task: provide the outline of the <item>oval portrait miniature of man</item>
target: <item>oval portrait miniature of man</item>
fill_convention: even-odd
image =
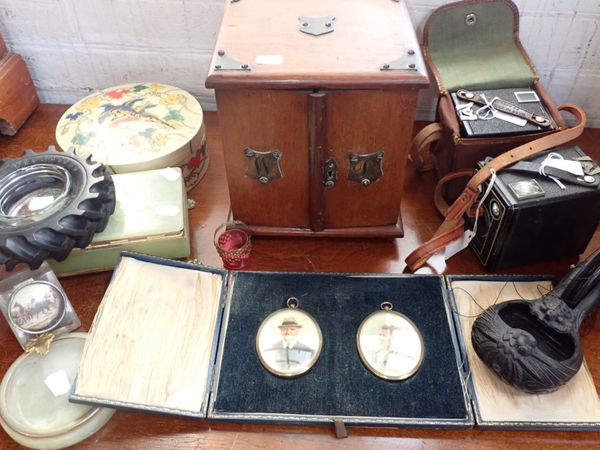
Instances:
[[[257,353],[262,364],[269,372],[282,377],[292,377],[300,375],[308,371],[317,362],[322,346],[322,333],[314,318],[304,311],[294,308],[286,308],[276,311],[269,315],[262,323],[257,333],[256,344]]]
[[[375,375],[381,378],[389,380],[404,380],[416,373],[424,357],[424,347],[421,335],[416,327],[406,316],[388,309],[384,309],[368,316],[361,324],[358,330],[356,339],[358,351],[363,364]]]

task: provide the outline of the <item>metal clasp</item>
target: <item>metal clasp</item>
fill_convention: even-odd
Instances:
[[[380,150],[373,153],[363,155],[354,153],[349,153],[349,172],[348,176],[349,180],[359,183],[366,187],[383,176],[383,168],[384,150]]]
[[[271,151],[261,152],[248,147],[243,151],[247,159],[247,164],[246,175],[257,180],[262,184],[266,184],[271,181],[282,177],[279,161],[282,155],[280,151],[276,149]]]
[[[226,53],[224,50],[218,50],[215,60],[214,71],[251,71],[249,64],[243,63],[240,62],[228,55]]]
[[[418,71],[417,64],[418,59],[416,53],[413,49],[409,49],[406,54],[397,59],[383,65],[379,67],[381,71]]]

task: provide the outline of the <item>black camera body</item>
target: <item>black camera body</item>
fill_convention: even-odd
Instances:
[[[577,146],[556,149],[542,153],[505,169],[498,173],[491,191],[483,204],[478,221],[477,232],[470,246],[487,270],[494,271],[516,266],[535,263],[577,255],[583,252],[593,235],[600,220],[600,169],[597,163],[590,158]],[[581,162],[586,173],[582,176],[567,174],[556,181],[539,173],[539,168],[551,152],[557,154],[566,160],[576,160]],[[543,171],[548,175],[558,173],[551,168]],[[489,180],[482,188],[482,193],[488,188]],[[468,224],[472,228],[474,219],[469,219]],[[485,162],[479,162],[478,168],[482,168]]]

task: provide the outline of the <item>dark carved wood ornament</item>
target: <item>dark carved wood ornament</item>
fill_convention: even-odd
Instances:
[[[579,370],[583,361],[579,332],[579,327],[582,321],[597,305],[600,300],[600,249],[589,258],[572,269],[561,281],[554,290],[533,301],[515,300],[493,305],[484,311],[474,322],[471,337],[474,349],[485,364],[507,383],[523,391],[534,394],[553,392],[568,382]]]

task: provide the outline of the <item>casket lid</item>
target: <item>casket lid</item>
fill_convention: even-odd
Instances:
[[[227,3],[206,83],[208,88],[241,87],[287,89],[300,88],[378,88],[394,85],[408,85],[424,87],[429,84],[426,69],[412,23],[404,1],[375,0],[235,0]],[[309,34],[313,30],[319,35]]]

